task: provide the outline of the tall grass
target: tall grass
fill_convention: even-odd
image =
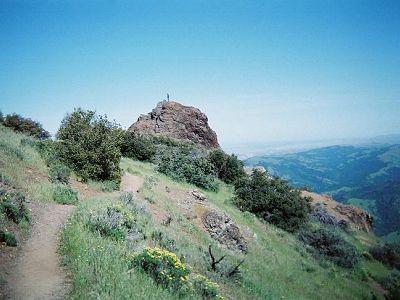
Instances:
[[[88,216],[90,211],[96,209],[115,203],[118,199],[110,197],[111,198],[92,199],[85,202],[80,205],[72,217],[66,225],[62,235],[61,253],[64,255],[64,263],[70,271],[72,276],[72,290],[70,295],[71,299],[179,299],[170,291],[166,290],[159,286],[146,274],[135,269],[130,269],[127,259],[127,245],[125,241],[117,241],[105,238],[91,231],[85,225],[88,221]]]
[[[1,175],[9,179],[15,187],[25,192],[30,199],[40,201],[52,201],[53,193],[55,186],[48,181],[48,168],[38,152],[29,143],[23,142],[32,138],[20,133],[16,133],[11,130],[0,125],[0,165]]]

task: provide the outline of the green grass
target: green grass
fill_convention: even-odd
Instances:
[[[287,299],[368,299],[371,295],[371,289],[362,274],[366,272],[373,278],[384,277],[388,269],[375,261],[373,263],[362,259],[360,264],[353,270],[344,269],[327,262],[321,265],[304,247],[295,237],[269,224],[264,224],[251,214],[239,211],[230,201],[233,191],[231,186],[220,183],[220,190],[216,192],[201,190],[215,206],[229,214],[242,228],[247,228],[257,236],[256,240],[249,242],[249,251],[243,266],[244,270],[242,283],[238,285],[230,281],[219,279],[217,283],[221,284],[227,298],[252,299],[279,299],[283,297]],[[158,188],[150,188],[145,185],[140,191],[141,195],[146,196],[151,195],[157,206],[169,212],[177,222],[161,230],[174,240],[178,249],[178,254],[197,270],[208,275],[213,276],[207,270],[207,256],[204,252],[208,244],[216,245],[207,234],[200,230],[180,215],[175,203],[163,190],[164,186],[187,190],[196,188],[188,184],[175,182],[163,175],[156,172],[154,165],[123,158],[121,164],[122,168],[145,178],[152,176],[156,178]],[[226,250],[218,249],[219,254],[226,254],[229,260],[234,262],[241,256]],[[359,243],[358,248],[363,251],[367,251],[367,246]]]
[[[21,143],[22,140],[27,139],[33,139],[23,134],[16,133],[11,130],[0,125],[0,163],[1,175],[9,179],[16,188],[25,192],[25,193],[31,200],[42,201],[52,201],[53,193],[55,186],[47,180],[48,176],[48,168],[38,152],[28,143]]]
[[[173,293],[156,285],[148,275],[135,269],[130,270],[128,261],[126,259],[128,251],[126,242],[122,241],[117,241],[102,237],[98,234],[91,232],[85,224],[87,223],[90,210],[98,209],[117,202],[117,198],[110,196],[103,198],[99,198],[88,200],[80,204],[73,216],[67,224],[63,232],[62,239],[61,252],[64,256],[64,263],[68,268],[72,275],[72,291],[70,295],[70,299],[178,299]]]

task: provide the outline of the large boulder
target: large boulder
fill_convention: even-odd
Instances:
[[[219,145],[216,133],[212,130],[208,124],[208,117],[198,109],[193,107],[183,105],[173,101],[160,101],[157,105],[151,112],[146,115],[140,115],[137,121],[128,128],[128,131],[143,135],[165,136],[169,137],[193,142],[196,144],[201,145],[209,149],[219,148]]]
[[[232,221],[230,217],[225,214],[213,210],[206,213],[203,217],[203,223],[207,231],[208,231],[212,238],[216,240],[223,245],[232,250],[235,250],[246,253],[247,251],[247,242],[243,237],[237,225]]]

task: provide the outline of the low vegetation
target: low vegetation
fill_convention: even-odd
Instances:
[[[304,227],[299,233],[299,239],[307,245],[311,246],[315,255],[332,261],[336,264],[343,267],[350,268],[354,267],[359,260],[359,254],[355,247],[344,239],[339,233],[333,230],[323,227],[315,229],[311,228]]]
[[[99,117],[83,111],[74,116],[79,122],[69,122],[72,114],[64,120],[62,128],[69,128],[64,138],[57,141],[38,141],[25,135],[13,133],[8,129],[0,127],[1,142],[0,157],[3,178],[34,200],[55,201],[66,204],[77,204],[77,208],[63,230],[61,248],[64,263],[70,271],[72,285],[70,298],[77,299],[212,299],[224,297],[228,299],[318,299],[368,299],[382,296],[371,288],[369,281],[379,281],[389,292],[389,297],[396,300],[398,287],[398,270],[390,269],[388,261],[378,262],[365,244],[376,244],[376,240],[366,233],[345,231],[322,211],[315,215],[315,223],[304,225],[309,221],[310,205],[308,199],[304,198],[284,181],[256,171],[250,177],[239,171],[240,162],[234,157],[219,151],[207,152],[192,145],[163,139],[157,141],[149,139],[157,150],[149,155],[135,155],[136,160],[122,158],[116,170],[112,159],[97,165],[94,169],[86,168],[89,162],[81,163],[85,170],[80,174],[73,166],[72,153],[80,153],[79,159],[87,158],[83,153],[92,149],[83,142],[74,149],[69,134],[76,135],[83,117],[89,133],[97,132],[98,127],[105,130],[98,136],[112,132],[118,136],[106,138],[100,148],[111,142],[111,158],[116,158],[120,152],[119,140],[120,130],[101,118],[100,125],[95,125]],[[178,195],[185,195],[197,187],[213,208],[227,214],[237,224],[248,242],[248,252],[240,253],[227,249],[198,227],[198,220],[189,219],[177,202]],[[83,178],[81,174],[109,174],[94,179],[101,179],[100,190],[107,191],[118,189],[118,179],[111,174],[121,174],[121,169],[144,178],[146,182],[139,191],[141,201],[129,193],[99,193],[94,198],[79,202],[76,193],[67,185],[72,171]],[[10,229],[28,222],[30,218],[19,215],[24,209],[14,203],[19,196],[12,194],[12,200],[1,200],[0,227],[0,240],[11,246],[18,242]],[[209,175],[210,183],[197,175],[201,172]],[[98,171],[113,166],[112,171]],[[96,184],[87,176],[89,185]],[[175,155],[183,159],[167,159]],[[96,159],[106,158],[100,155]]]
[[[17,225],[21,229],[26,230],[29,226],[30,220],[29,215],[29,211],[27,205],[25,196],[22,193],[13,191],[7,180],[1,175],[0,186],[0,242],[5,242],[7,246],[15,247],[18,243],[14,232],[13,231]]]
[[[302,197],[298,191],[289,186],[287,182],[279,178],[268,178],[268,174],[255,170],[250,177],[243,177],[235,183],[235,195],[234,202],[242,211],[248,211],[277,226],[290,232],[294,232],[304,223],[308,220],[308,216],[310,209],[309,199]]]
[[[382,245],[376,245],[370,248],[369,251],[374,258],[391,267],[395,268],[400,269],[400,244],[394,244],[386,243]]]

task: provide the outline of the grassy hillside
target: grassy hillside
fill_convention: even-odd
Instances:
[[[56,187],[57,186],[48,180],[48,169],[44,160],[36,150],[32,143],[33,139],[24,134],[16,133],[11,130],[0,125],[0,168],[1,176],[9,181],[19,190],[24,192],[26,196],[33,200],[44,201],[53,201],[53,192]]]
[[[400,178],[400,145],[382,146],[377,145],[368,147],[337,146],[315,149],[307,151],[279,156],[263,156],[251,158],[245,161],[245,165],[262,165],[272,174],[286,178],[295,186],[299,187],[308,186],[315,192],[331,194],[336,200],[358,206],[368,211],[376,217],[375,228],[377,233],[382,236],[400,229],[400,203],[398,199],[398,193]]]
[[[132,198],[129,193],[118,191],[105,192],[104,186],[98,183],[92,183],[87,186],[75,183],[82,193],[97,187],[98,191],[92,192],[87,199],[81,198],[72,216],[63,229],[60,250],[63,257],[63,262],[70,274],[72,284],[69,299],[185,299],[210,298],[207,293],[216,287],[212,282],[218,284],[218,296],[227,299],[370,299],[374,295],[383,300],[378,283],[394,271],[372,258],[368,253],[368,247],[378,241],[374,236],[361,232],[340,233],[344,238],[355,246],[361,254],[360,262],[352,269],[342,268],[329,261],[315,257],[305,245],[300,242],[296,236],[260,220],[252,214],[238,210],[231,200],[233,196],[233,187],[219,181],[219,191],[202,190],[190,184],[175,181],[156,171],[156,165],[123,158],[119,166],[126,172],[145,180],[138,194]],[[0,128],[1,139],[0,158],[2,177],[7,179],[14,188],[23,192],[33,201],[53,201],[54,191],[61,185],[49,182],[49,170],[28,137]],[[207,284],[200,286],[203,294],[190,292],[178,294],[175,290],[156,283],[149,274],[134,265],[135,258],[147,247],[159,247],[176,254],[181,264],[191,268],[191,277],[205,276]],[[188,217],[182,204],[189,192],[196,188],[205,195],[210,206],[229,215],[238,226],[248,242],[248,250],[246,254],[229,250],[211,238],[201,225],[201,220]],[[226,255],[215,272],[210,267],[209,244],[217,258]],[[122,218],[116,230],[107,231],[107,221],[102,217]],[[225,275],[243,259],[245,259],[240,268],[240,275],[229,277]],[[182,276],[182,281],[189,280]],[[129,226],[129,237],[126,230]]]
[[[146,178],[135,202],[136,207],[143,207],[148,213],[141,214],[138,221],[145,238],[132,244],[125,241],[115,241],[92,232],[87,226],[90,213],[101,208],[118,204],[125,205],[120,199],[120,195],[109,195],[104,198],[93,198],[81,204],[64,232],[62,252],[66,255],[66,262],[73,272],[73,298],[80,298],[89,293],[101,298],[127,298],[144,297],[148,299],[174,299],[174,295],[158,287],[142,273],[135,270],[130,271],[126,259],[133,252],[139,251],[146,246],[157,246],[161,243],[151,238],[154,232],[161,232],[163,237],[161,244],[170,248],[187,264],[193,268],[193,272],[205,275],[220,285],[220,294],[228,299],[360,299],[369,299],[373,290],[367,282],[373,278],[383,278],[391,272],[379,262],[365,259],[352,271],[334,265],[326,261],[321,265],[294,236],[271,225],[264,224],[251,214],[241,212],[231,204],[232,187],[222,183],[219,192],[202,191],[213,205],[230,216],[244,230],[248,231],[253,238],[249,240],[249,251],[245,256],[220,247],[209,235],[198,227],[196,220],[187,220],[173,195],[179,195],[195,188],[193,185],[175,182],[163,175],[156,172],[154,165],[124,158],[120,166],[127,172]],[[222,277],[209,270],[208,245],[212,245],[218,255],[226,255],[222,268],[227,268],[245,257],[241,277],[234,279]],[[366,251],[367,246],[351,235],[345,237],[354,243],[361,252]],[[169,226],[162,226],[164,215],[171,215],[172,221]],[[363,233],[355,233],[362,235],[363,240],[373,242],[374,238]]]

